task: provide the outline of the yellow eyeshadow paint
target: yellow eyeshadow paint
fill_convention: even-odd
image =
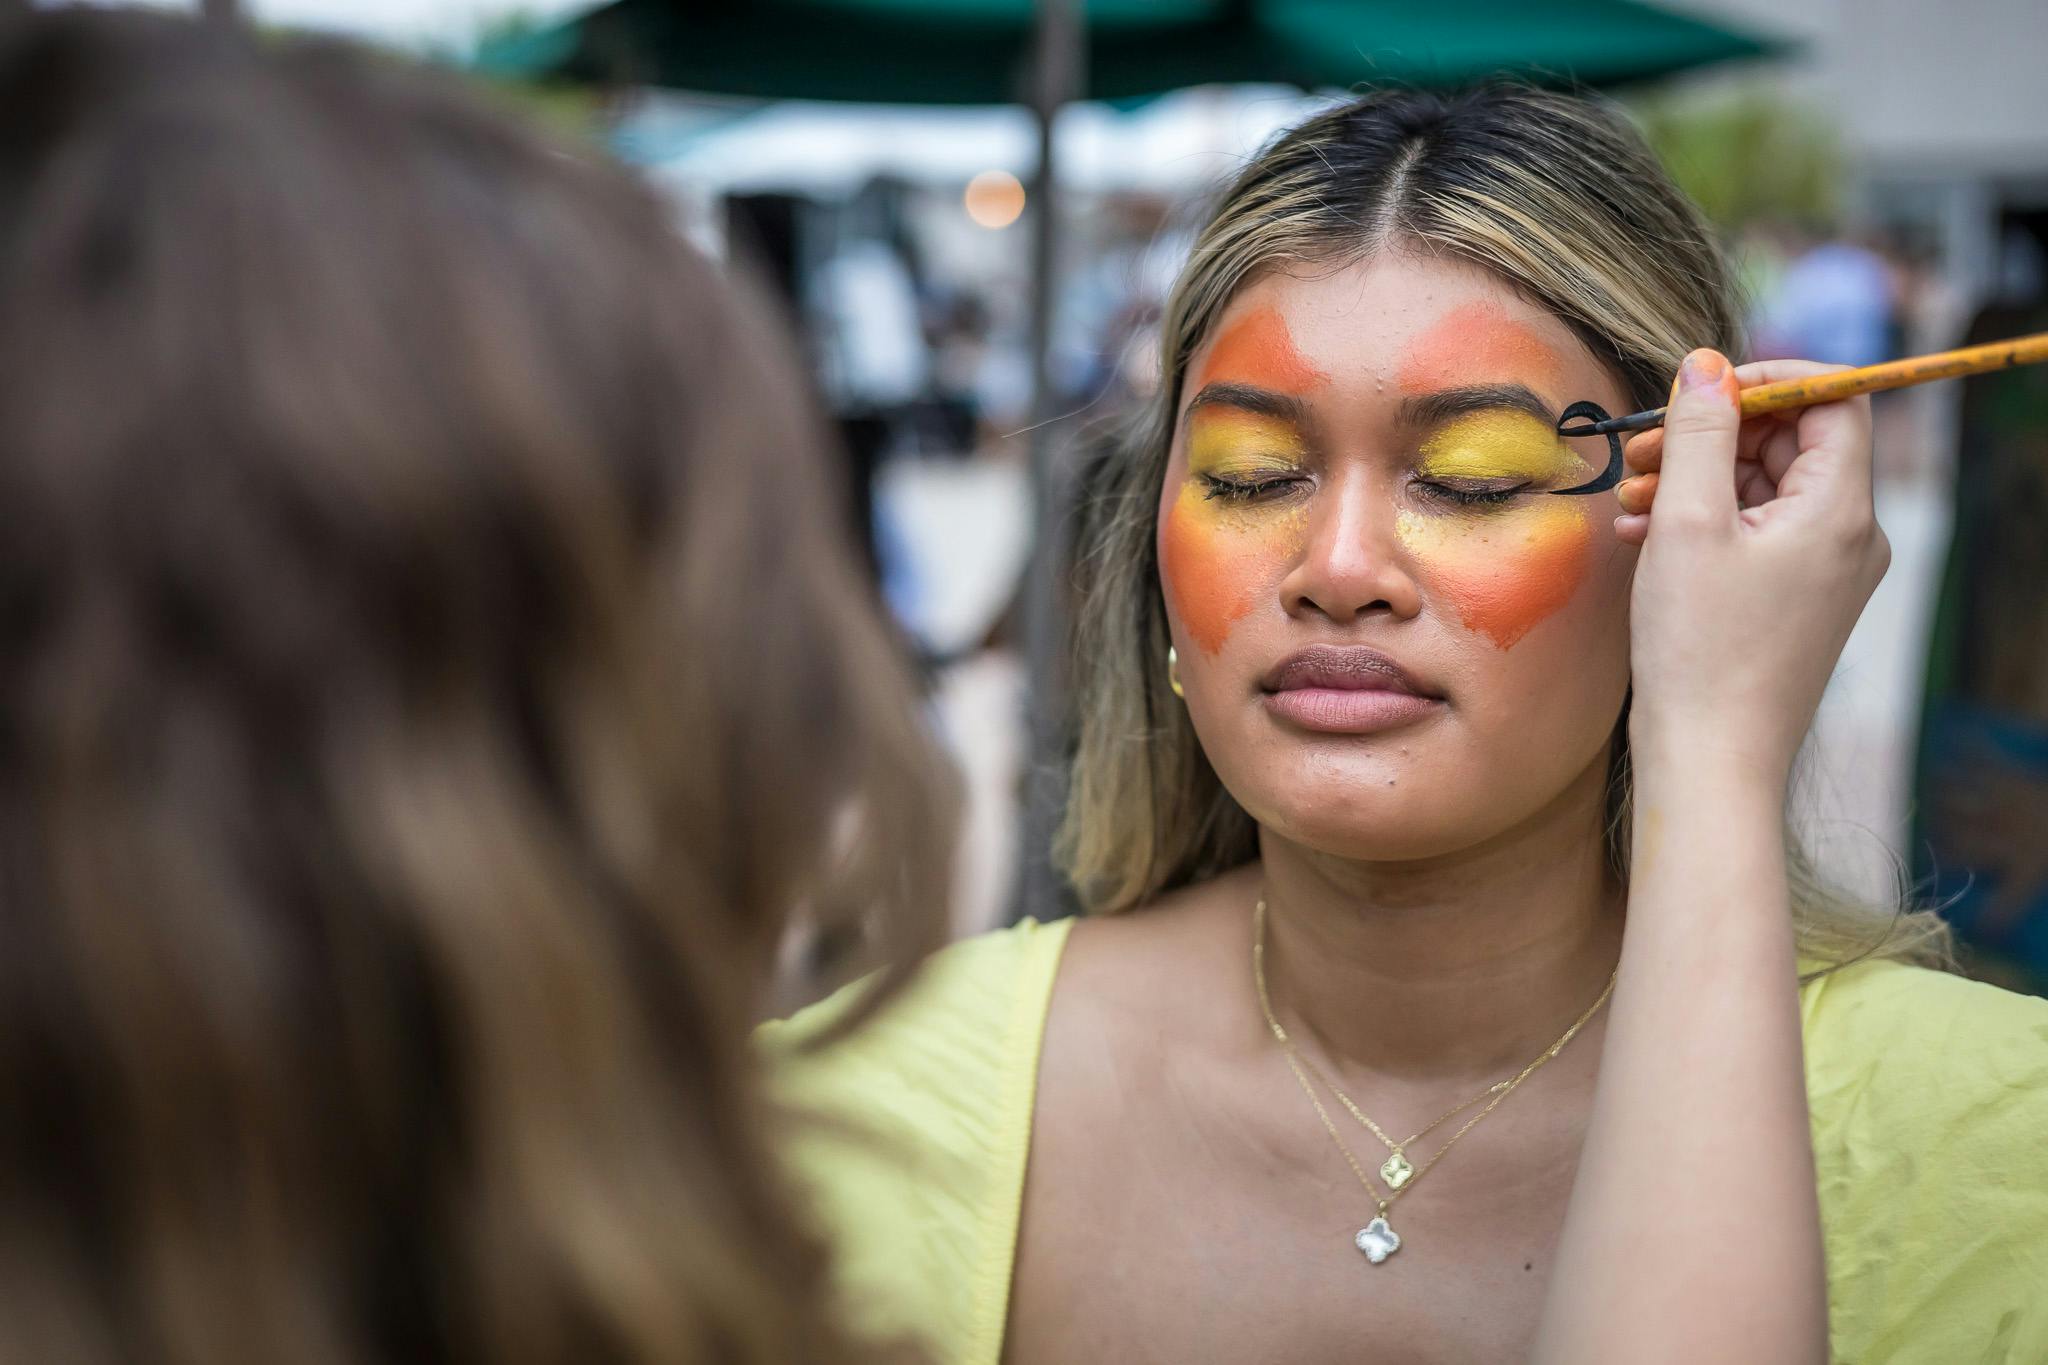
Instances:
[[[1205,409],[1196,413],[1189,421],[1188,459],[1191,476],[1241,474],[1253,475],[1297,472],[1305,455],[1305,446],[1299,434],[1285,421],[1232,409]]]
[[[1300,473],[1305,450],[1300,436],[1288,424],[1254,414],[1219,409],[1199,413],[1191,420],[1188,439],[1189,473],[1166,516],[1159,541],[1163,584],[1189,637],[1206,653],[1217,654],[1235,622],[1250,612],[1260,593],[1278,582],[1301,553],[1307,526],[1305,506],[1298,501],[1241,503],[1210,496],[1203,475],[1251,481]]]
[[[1585,578],[1592,548],[1591,517],[1584,499],[1538,494],[1501,508],[1467,513],[1450,508],[1428,511],[1404,509],[1397,516],[1397,533],[1467,628],[1487,635],[1499,648],[1509,648],[1568,602]],[[1546,423],[1525,412],[1490,410],[1455,419],[1432,433],[1419,450],[1418,476],[1426,480],[1525,480],[1540,487],[1568,486],[1593,472]]]
[[[1544,483],[1570,475],[1575,483],[1597,472],[1580,459],[1548,423],[1524,411],[1488,410],[1453,419],[1431,433],[1420,448],[1421,461],[1416,469],[1424,478],[1465,479],[1521,478]]]

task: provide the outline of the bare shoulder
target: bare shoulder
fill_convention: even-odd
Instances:
[[[1103,1344],[1121,1331],[1144,1271],[1116,1277],[1114,1294],[1102,1280],[1101,1267],[1126,1264],[1132,1246],[1147,1244],[1185,1198],[1185,1182],[1177,1176],[1191,1129],[1187,1098],[1197,1095],[1207,1116],[1231,1089],[1217,1077],[1217,1039],[1225,1035],[1233,1012],[1218,1005],[1232,987],[1248,991],[1250,900],[1257,883],[1236,872],[1123,914],[1086,919],[1073,925],[1052,995],[1040,1061],[1011,1307],[1009,1361],[1129,1358]]]
[[[1080,921],[1072,928],[1048,1009],[1038,1081],[1033,1150],[1058,1163],[1093,1164],[1103,1132],[1147,1124],[1158,1113],[1159,1088],[1244,1043],[1231,1037],[1232,1013],[1217,1006],[1233,988],[1248,989],[1250,900],[1256,893],[1256,870],[1251,868],[1169,894],[1138,910]]]
[[[1137,910],[1080,921],[1073,928],[1056,985],[1047,1041],[1049,1054],[1058,1040],[1055,1030],[1079,1030],[1099,1039],[1105,1029],[1131,1029],[1148,1036],[1172,1029],[1183,1035],[1209,1013],[1197,1008],[1203,983],[1226,977],[1249,952],[1250,898],[1256,894],[1257,869],[1249,866],[1197,885],[1176,890]]]

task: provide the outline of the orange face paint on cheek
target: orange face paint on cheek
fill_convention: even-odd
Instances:
[[[1307,521],[1304,510],[1266,505],[1238,505],[1210,496],[1198,479],[1189,478],[1166,511],[1159,538],[1161,583],[1187,635],[1208,655],[1220,651],[1234,624],[1248,614],[1263,592],[1271,591],[1301,551]],[[1252,308],[1223,327],[1199,369],[1191,372],[1184,391],[1191,396],[1213,381],[1235,382],[1299,396],[1326,384],[1328,376],[1308,363],[1295,346],[1284,319],[1271,305]],[[1301,438],[1268,419],[1241,414],[1203,414],[1189,444],[1191,471],[1214,470],[1240,459],[1249,467],[1299,460]]]
[[[1465,518],[1433,516],[1407,510],[1398,513],[1396,531],[1421,564],[1430,583],[1457,612],[1464,626],[1488,636],[1500,649],[1509,648],[1571,599],[1586,579],[1592,557],[1593,533],[1590,516],[1579,499],[1547,498],[1535,506],[1493,516],[1476,524]]]
[[[1219,652],[1235,623],[1249,613],[1262,592],[1270,591],[1300,552],[1306,517],[1301,512],[1249,513],[1227,509],[1192,484],[1182,488],[1166,516],[1160,539],[1161,573],[1165,590],[1188,636],[1208,655]]]

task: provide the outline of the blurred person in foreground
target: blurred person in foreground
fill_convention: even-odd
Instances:
[[[1739,388],[1818,371],[1805,360],[1738,365],[1734,291],[1712,233],[1617,109],[1568,95],[1501,85],[1450,96],[1389,88],[1316,115],[1259,154],[1218,202],[1164,310],[1159,387],[1133,437],[1090,470],[1078,535],[1077,753],[1060,856],[1090,916],[1016,928],[946,949],[889,1020],[815,1066],[814,1098],[897,1137],[918,1159],[895,1166],[846,1144],[809,1146],[805,1162],[830,1201],[855,1299],[875,1322],[928,1324],[948,1365],[1285,1361],[1292,1365],[1786,1365],[2048,1361],[2048,1004],[1952,975],[1938,918],[1831,888],[1787,827],[1787,782],[1828,676],[1887,559],[1873,513],[1869,404],[1858,400],[1742,423]],[[1622,451],[1556,434],[1563,409],[1589,399],[1613,414],[1671,403],[1669,422]],[[825,1005],[770,1033],[791,1042],[836,1018]]]
[[[0,1360],[43,1363],[810,1362],[857,1360],[824,1308],[824,1258],[783,1192],[747,1038],[791,912],[866,925],[893,962],[943,913],[942,793],[906,687],[822,488],[816,433],[783,348],[623,173],[488,113],[449,82],[340,46],[247,38],[171,18],[70,10],[0,23],[0,1115]]]

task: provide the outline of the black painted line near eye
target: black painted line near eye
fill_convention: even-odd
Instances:
[[[1565,489],[1549,490],[1556,495],[1588,495],[1603,492],[1613,487],[1621,481],[1624,463],[1622,442],[1618,434],[1609,431],[1606,435],[1610,454],[1608,465],[1602,473],[1587,483]],[[1610,415],[1595,402],[1581,401],[1568,406],[1561,415],[1559,422],[1560,427],[1575,418],[1587,418],[1594,422],[1609,421]]]

